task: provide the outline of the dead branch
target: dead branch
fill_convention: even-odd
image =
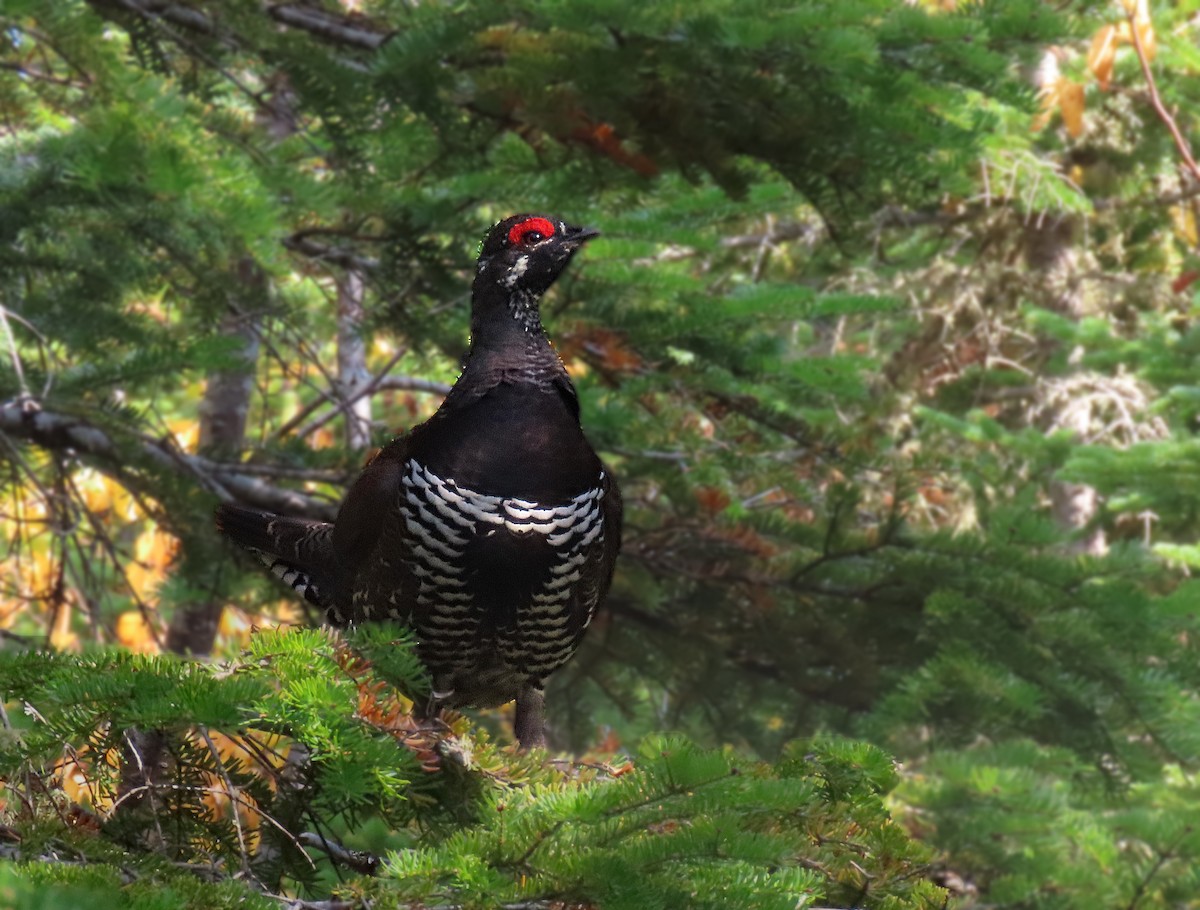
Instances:
[[[1190,146],[1172,115],[1166,108],[1159,93],[1139,31],[1136,20],[1136,8],[1131,4],[1128,9],[1127,15],[1133,45],[1139,61],[1149,91],[1151,103],[1157,115],[1170,132],[1178,151],[1193,179],[1200,182],[1200,168],[1192,154]]]
[[[375,51],[393,35],[394,31],[376,31],[366,27],[367,20],[360,18],[353,19],[337,15],[312,6],[296,4],[267,5],[266,11],[269,16],[282,24],[303,30],[334,43]]]
[[[77,416],[30,408],[18,400],[0,404],[0,432],[13,439],[23,439],[50,450],[70,452],[94,462],[97,467],[133,489],[143,487],[134,464],[137,460],[162,470],[190,473],[223,502],[237,502],[272,511],[332,521],[336,506],[321,498],[271,484],[261,478],[242,473],[234,467],[181,451],[171,439],[155,439],[137,434],[130,434],[130,445],[121,446],[106,429]]]

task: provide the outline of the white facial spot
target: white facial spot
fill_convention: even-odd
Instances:
[[[518,280],[524,275],[528,268],[529,258],[527,255],[522,255],[517,260],[509,271],[504,280],[505,286],[509,288],[514,287]]]

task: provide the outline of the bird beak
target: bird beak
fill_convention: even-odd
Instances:
[[[600,231],[596,229],[588,227],[568,227],[565,239],[573,244],[578,245],[596,237],[600,236]]]

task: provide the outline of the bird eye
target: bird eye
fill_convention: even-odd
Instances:
[[[514,246],[538,243],[555,234],[554,224],[547,219],[539,217],[535,217],[524,220],[513,226],[509,232],[508,237],[509,243]]]

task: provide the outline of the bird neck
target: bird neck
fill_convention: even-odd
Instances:
[[[560,358],[553,349],[541,324],[538,307],[539,297],[526,291],[506,289],[494,283],[477,282],[473,298],[470,348],[462,378],[478,376],[483,381],[489,376],[501,381],[529,381],[541,386],[567,376]]]

